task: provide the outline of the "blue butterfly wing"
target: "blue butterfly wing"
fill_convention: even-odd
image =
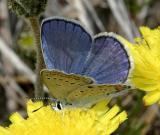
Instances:
[[[124,47],[114,36],[104,34],[100,34],[102,35],[96,37],[92,46],[91,51],[85,66],[84,65],[83,74],[93,77],[98,84],[114,84],[121,83],[125,82],[128,76],[130,68],[130,61],[127,52]]]
[[[42,49],[45,62],[46,65],[48,69],[55,69],[66,72],[67,73],[81,73],[82,70],[87,56],[92,44],[92,39],[89,33],[77,22],[71,20],[67,20],[63,18],[53,18],[51,19],[45,20],[42,24],[41,31]]]

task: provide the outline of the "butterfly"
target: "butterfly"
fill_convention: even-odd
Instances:
[[[41,75],[43,82],[47,87],[52,96],[66,105],[79,106],[87,106],[95,103],[106,98],[108,96],[113,94],[117,92],[119,85],[122,85],[126,82],[131,70],[131,63],[130,56],[127,50],[123,44],[116,38],[116,34],[103,32],[93,37],[84,26],[77,21],[60,17],[56,17],[43,20],[41,27],[41,38],[42,50],[46,68],[41,71]]]

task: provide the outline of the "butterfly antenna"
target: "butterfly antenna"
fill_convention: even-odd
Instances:
[[[35,100],[36,102],[36,100],[40,101],[49,100],[53,102],[57,102],[57,99],[50,97],[36,97],[32,98],[28,98],[28,99]]]

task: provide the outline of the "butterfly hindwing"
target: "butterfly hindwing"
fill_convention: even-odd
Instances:
[[[77,106],[77,105],[82,106],[88,104],[92,104],[96,103],[96,102],[110,97],[108,96],[111,94],[113,94],[117,92],[117,86],[115,85],[102,85],[90,84],[88,85],[87,85],[80,87],[74,91],[73,91],[68,95],[67,100],[70,103],[72,103]]]
[[[54,18],[43,21],[41,29],[42,50],[45,62],[48,69],[55,69],[66,72],[67,73],[80,73],[83,68],[85,60],[91,47],[92,39],[92,38],[89,33],[85,30],[85,28],[81,26],[82,25],[77,22],[72,20],[68,20],[63,18],[56,18],[58,17]]]
[[[44,83],[46,85],[49,90],[49,91],[52,95],[54,97],[60,100],[64,100],[70,93],[75,91],[78,88],[86,85],[94,83],[92,82],[94,81],[90,78],[85,77],[83,76],[72,74],[65,74],[65,73],[53,70],[51,70],[43,69],[41,72],[41,76]]]
[[[100,35],[95,37],[94,42],[92,46],[90,54],[88,58],[84,69],[83,72],[86,76],[90,76],[95,79],[98,84],[117,84],[124,83],[127,79],[129,73],[130,67],[130,60],[127,51],[124,47],[122,43],[116,38],[116,34],[114,37],[113,34],[107,34],[103,33],[105,34],[100,34]]]

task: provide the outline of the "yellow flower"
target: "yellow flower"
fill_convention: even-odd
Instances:
[[[3,128],[5,127],[0,127],[0,135],[33,135],[31,134],[38,135],[77,135],[75,134],[84,135],[108,135],[114,132],[118,127],[121,123],[127,119],[127,115],[125,111],[121,112],[120,111],[119,107],[116,105],[114,106],[110,109],[106,106],[107,102],[103,101],[97,104],[90,109],[80,108],[68,108],[61,110],[54,110],[49,106],[45,106],[40,102],[32,103],[34,102],[29,101],[27,107],[28,118],[24,119],[20,114],[16,113],[13,114],[10,118],[10,119],[12,123],[9,127]]]
[[[127,41],[121,37],[119,37],[122,42],[127,46],[132,56],[134,64],[134,68],[132,73],[130,77],[129,76],[130,83],[132,83],[135,87],[145,91],[147,92],[143,99],[146,105],[150,105],[154,103],[159,102],[160,104],[160,27],[159,27],[155,29],[150,29],[146,27],[141,27],[140,29],[142,36],[143,37],[135,39],[136,43],[134,44],[131,43]]]

